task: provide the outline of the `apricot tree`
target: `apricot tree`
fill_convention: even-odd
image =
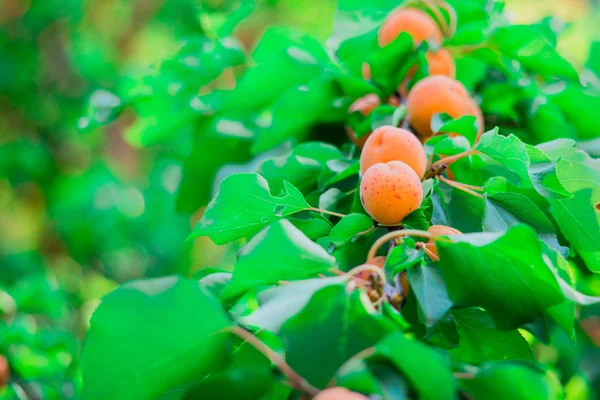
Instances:
[[[174,120],[152,122],[150,127],[195,124],[192,147],[184,163],[179,193],[181,210],[200,211],[189,241],[204,236],[238,254],[232,268],[202,268],[192,279],[177,276],[127,283],[106,297],[93,315],[83,354],[83,388],[86,399],[220,398],[239,399],[339,398],[428,399],[559,399],[598,394],[597,350],[584,322],[598,312],[597,274],[600,270],[600,165],[597,159],[600,129],[593,133],[584,119],[597,126],[598,64],[581,73],[557,52],[554,24],[510,25],[499,3],[481,0],[407,1],[400,5],[392,1],[339,1],[333,34],[327,45],[293,30],[274,28],[266,32],[246,63],[226,29],[197,55],[184,47],[178,68],[164,66],[166,76],[176,71],[189,78],[190,54],[211,62],[201,70],[211,81],[181,80],[182,91],[167,95],[184,109]],[[131,134],[140,144],[157,138],[142,128]]]

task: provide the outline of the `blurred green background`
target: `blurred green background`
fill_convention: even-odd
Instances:
[[[120,105],[119,93],[144,90],[146,78],[155,76],[161,63],[175,56],[184,44],[213,32],[233,19],[245,18],[233,32],[246,50],[250,50],[268,25],[291,25],[324,41],[330,36],[336,1],[318,0],[101,0],[0,0],[0,353],[10,360],[12,383],[0,391],[0,398],[47,399],[78,398],[81,384],[77,368],[80,346],[91,314],[101,297],[124,280],[177,273],[188,275],[207,265],[230,268],[235,252],[229,247],[217,248],[207,238],[189,243],[185,240],[201,212],[178,212],[176,195],[182,175],[182,163],[189,150],[194,131],[192,126],[179,126],[177,138],[156,146],[138,147],[138,132],[152,125],[151,114],[140,116],[138,111],[125,108],[111,124],[103,124]],[[574,65],[582,66],[592,41],[599,39],[600,1],[585,0],[507,0],[505,6],[513,21],[528,23],[553,15],[556,24],[567,24],[558,48]],[[150,104],[149,111],[166,105]]]

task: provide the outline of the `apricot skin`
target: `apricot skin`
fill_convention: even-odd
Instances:
[[[456,75],[456,68],[454,60],[451,54],[448,50],[444,49],[439,49],[436,51],[430,51],[426,53],[426,58],[428,63],[429,71],[429,75],[441,75],[449,77],[454,79]]]
[[[403,32],[409,33],[413,39],[413,42],[417,45],[426,40],[432,40],[439,44],[442,42],[442,34],[440,29],[434,19],[425,12],[414,8],[402,8],[393,12],[382,25],[378,33],[378,44],[382,47],[390,43],[395,39]]]
[[[408,214],[420,207],[422,200],[422,187],[420,178],[408,165],[400,161],[391,161],[387,163],[379,163],[368,168],[362,178],[360,185],[360,194],[362,203],[366,211],[376,220],[385,225],[399,225]]]
[[[423,146],[417,137],[409,131],[404,129],[391,126],[384,126],[377,129],[370,135],[365,144],[360,157],[360,170],[363,175],[369,167],[378,163],[385,163],[391,161],[401,161],[410,166],[421,179],[424,175],[427,167],[427,156]]]
[[[366,117],[370,115],[372,111],[380,105],[380,101],[377,95],[373,94],[369,94],[365,96],[358,99],[350,106],[349,111],[350,113],[358,111]],[[348,126],[346,130],[349,138],[359,149],[363,148],[363,147],[369,136],[368,134],[358,138],[356,137],[356,133],[351,129]]]
[[[383,269],[385,264],[386,258],[385,256],[378,256],[371,259],[365,264],[362,265],[372,265],[381,269]],[[359,278],[365,280],[369,280],[369,279],[371,272],[369,271],[361,271],[360,273],[356,275]]]
[[[334,388],[329,388],[322,391],[314,397],[314,400],[368,400],[367,397],[359,393],[353,392],[347,389],[340,387],[332,387]]]
[[[456,119],[465,116],[475,116],[479,127],[479,131],[483,132],[483,116],[479,107],[469,95],[466,89],[460,82],[442,75],[430,76],[418,82],[412,89],[407,98],[407,115],[411,125],[418,133],[423,142],[433,135],[430,125],[434,115],[440,113],[445,113]]]
[[[429,227],[428,232],[436,236],[445,236],[462,235],[462,233],[456,229],[447,226],[441,225],[433,225]],[[431,240],[424,246],[434,254],[439,257],[436,245],[434,240]]]
[[[0,356],[0,388],[7,384],[10,378],[10,371],[8,362],[5,356],[1,355]]]

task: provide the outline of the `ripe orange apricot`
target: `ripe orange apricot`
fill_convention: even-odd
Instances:
[[[322,391],[314,397],[314,400],[368,400],[367,397],[359,393],[351,391],[345,388],[339,387],[332,387],[334,388],[329,388]]]
[[[10,371],[8,362],[5,356],[1,355],[0,356],[0,387],[2,387],[7,384],[10,378]]]
[[[363,175],[369,167],[378,163],[385,163],[391,161],[401,161],[410,166],[421,179],[424,175],[427,167],[427,156],[423,146],[415,135],[408,130],[391,126],[382,126],[373,131],[367,140],[362,151],[360,159],[360,170]]]
[[[429,51],[426,53],[426,57],[429,69],[429,75],[443,75],[451,78],[455,78],[456,72],[456,68],[454,60],[450,52],[445,49],[441,48],[436,51]]]
[[[350,106],[349,111],[350,113],[358,111],[366,117],[370,115],[372,111],[380,105],[380,101],[377,95],[373,94],[370,94],[358,99]],[[350,139],[358,148],[362,148],[367,140],[369,136],[368,134],[363,136],[359,138],[356,137],[356,133],[348,127],[346,128],[347,134]]]
[[[480,109],[471,97],[464,86],[459,82],[451,78],[440,75],[436,75],[425,78],[417,83],[410,92],[407,98],[407,116],[412,126],[420,136],[423,142],[433,135],[430,125],[432,117],[436,114],[441,113],[445,113],[456,119],[465,116],[476,116],[479,127],[479,131],[483,131],[483,117]]]
[[[436,236],[445,236],[462,235],[462,233],[456,229],[447,226],[441,225],[433,225],[429,227],[428,232]],[[436,245],[434,240],[431,240],[424,246],[434,254],[439,257]]]
[[[363,264],[364,265],[372,265],[379,268],[383,269],[385,264],[386,258],[385,256],[378,256],[369,260],[367,263]],[[362,271],[356,275],[359,278],[365,280],[369,280],[369,279],[371,272],[369,271]]]
[[[420,207],[423,195],[421,181],[419,177],[410,166],[400,161],[391,161],[387,163],[379,163],[368,168],[362,178],[360,186],[360,193],[362,204],[371,217],[385,225],[398,225],[410,213]]]
[[[390,43],[399,36],[402,32],[406,32],[410,34],[416,46],[426,40],[432,40],[439,44],[442,42],[442,34],[440,29],[434,19],[427,13],[418,9],[412,8],[400,8],[393,12],[382,25],[378,33],[378,44],[382,47]]]

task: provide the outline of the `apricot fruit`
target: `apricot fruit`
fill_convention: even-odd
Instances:
[[[383,269],[385,264],[386,258],[385,256],[378,256],[369,260],[367,263],[363,264],[364,265],[370,265]],[[371,273],[370,271],[362,271],[355,276],[357,277],[364,280],[369,280]]]
[[[456,119],[465,116],[475,116],[479,127],[478,130],[483,132],[483,117],[480,109],[471,97],[464,86],[459,82],[446,76],[440,75],[436,75],[425,78],[417,83],[408,94],[407,101],[407,116],[411,125],[418,133],[423,142],[433,135],[430,125],[434,115],[440,113],[445,113]]]
[[[410,166],[421,179],[425,173],[427,166],[427,156],[423,146],[417,137],[410,131],[392,126],[383,126],[373,131],[366,141],[360,157],[360,170],[363,175],[368,168],[378,163],[386,163],[390,161],[401,161]]]
[[[400,8],[393,12],[382,25],[378,32],[378,44],[383,47],[390,43],[395,39],[403,32],[410,34],[415,45],[419,44],[423,41],[433,40],[439,45],[442,41],[442,32],[434,19],[427,13],[418,9],[412,8]]]
[[[7,384],[10,378],[10,370],[8,362],[5,356],[1,355],[0,356],[0,387],[2,387]]]
[[[449,77],[454,79],[456,74],[456,68],[454,60],[451,54],[448,50],[442,48],[435,51],[430,51],[426,53],[426,57],[429,69],[429,75],[441,75]]]
[[[428,232],[436,236],[445,236],[462,235],[462,233],[456,229],[447,226],[441,225],[433,225],[429,227]],[[424,246],[429,250],[435,255],[439,257],[436,245],[434,240],[431,240]]]
[[[385,225],[399,225],[405,217],[421,205],[423,192],[420,178],[410,166],[400,161],[391,161],[386,163],[378,163],[367,169],[362,178],[360,185],[360,193],[362,204],[371,217]]]
[[[314,400],[368,400],[367,397],[359,393],[351,391],[345,388],[339,387],[332,387],[334,388],[329,388],[322,391],[314,397]]]
[[[380,105],[380,101],[377,95],[373,94],[369,94],[365,96],[358,99],[350,106],[349,111],[350,113],[358,111],[359,112],[366,117],[370,115],[372,111]],[[363,147],[369,136],[368,134],[358,138],[357,139],[356,134],[351,128],[347,127],[346,129],[349,139],[359,148],[363,148]]]

